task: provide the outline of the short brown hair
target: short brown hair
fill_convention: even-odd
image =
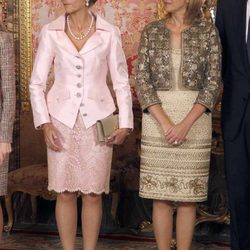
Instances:
[[[91,0],[89,1],[90,5],[90,6],[94,5],[97,1],[98,0]]]
[[[1,9],[0,13],[2,16],[2,20],[0,22],[0,31],[5,31],[6,29],[6,25],[5,25],[3,20],[4,18],[3,8],[3,4],[0,0],[0,7]]]

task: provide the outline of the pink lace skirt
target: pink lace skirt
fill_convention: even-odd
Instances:
[[[100,143],[97,138],[96,126],[94,124],[91,128],[86,129],[80,114],[79,113],[77,120],[73,129],[71,129],[52,117],[52,122],[59,132],[59,137],[64,149],[62,152],[56,152],[48,149],[48,189],[59,193],[67,191],[70,192],[80,192],[86,194],[92,193],[96,194],[107,193],[109,192],[109,187],[112,156],[113,148],[104,143]]]

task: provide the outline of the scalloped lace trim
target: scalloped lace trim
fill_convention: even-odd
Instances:
[[[84,194],[95,194],[99,195],[103,193],[108,194],[109,194],[110,191],[108,190],[95,191],[76,189],[65,189],[57,190],[53,188],[48,188],[49,191],[53,191],[59,194],[66,192],[74,193],[77,192]]]

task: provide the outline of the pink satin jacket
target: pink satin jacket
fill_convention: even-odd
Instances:
[[[106,82],[107,74],[109,70],[111,76],[119,110],[119,124],[120,128],[133,128],[132,98],[128,78],[128,71],[125,56],[122,48],[120,34],[118,29],[104,20],[100,16],[95,14],[96,18],[96,32],[89,39],[82,49],[78,52],[74,45],[70,40],[65,32],[65,15],[61,16],[54,21],[44,26],[40,35],[39,46],[35,61],[30,84],[31,101],[35,127],[51,121],[50,116],[55,118],[67,126],[73,128],[80,109],[86,129],[95,124],[97,120],[104,118],[112,114],[116,109],[112,96]],[[54,71],[55,79],[52,88],[45,95],[47,78],[52,64],[54,64]]]

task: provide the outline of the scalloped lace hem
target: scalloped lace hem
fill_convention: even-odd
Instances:
[[[202,202],[207,201],[207,197],[200,197],[194,198],[190,197],[175,197],[177,198],[170,197],[166,195],[167,196],[157,195],[159,194],[154,194],[139,192],[139,197],[146,199],[159,200],[163,200],[173,202],[191,202],[198,203]]]
[[[58,189],[48,187],[49,192],[50,191],[53,191],[59,194],[66,192],[74,193],[78,192],[84,194],[95,194],[99,195],[103,193],[108,194],[110,193],[110,190],[105,190],[105,189],[97,191],[91,190],[83,190],[79,188],[75,189],[66,189],[68,188],[58,190]]]

